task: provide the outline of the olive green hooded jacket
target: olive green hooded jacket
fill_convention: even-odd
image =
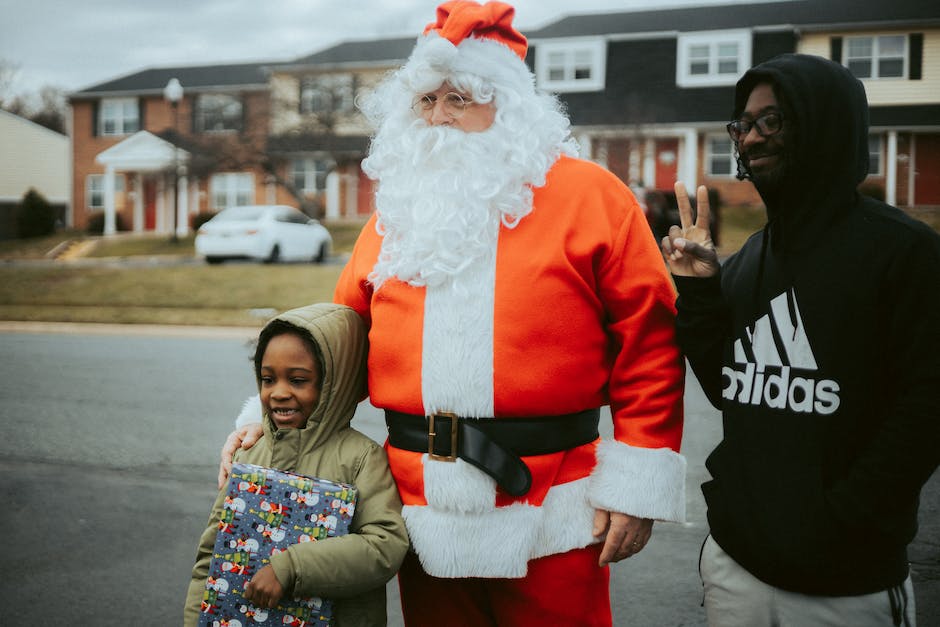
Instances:
[[[322,386],[319,401],[304,429],[278,429],[267,416],[263,417],[264,435],[253,448],[237,452],[234,460],[354,485],[358,490],[358,500],[349,535],[294,545],[284,552],[270,557],[276,576],[288,597],[317,596],[334,600],[334,626],[386,625],[385,583],[396,574],[408,548],[408,538],[401,515],[401,503],[382,446],[349,426],[358,403],[366,394],[367,333],[361,319],[351,308],[332,304],[317,304],[285,312],[278,318],[309,330],[322,353]],[[224,488],[215,501],[206,531],[202,534],[185,605],[185,626],[196,626],[225,494]]]

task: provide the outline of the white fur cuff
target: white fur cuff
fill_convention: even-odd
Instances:
[[[235,422],[235,429],[239,428],[247,424],[254,423],[261,423],[263,419],[261,408],[260,395],[256,394],[246,400]]]
[[[686,461],[684,457],[668,448],[652,449],[631,446],[618,441],[606,440],[597,445],[597,464],[590,478],[589,497],[594,507],[633,516],[673,522],[685,522],[685,487]]]

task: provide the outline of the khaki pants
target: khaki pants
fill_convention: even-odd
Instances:
[[[703,547],[700,563],[700,573],[704,584],[706,614],[709,627],[872,627],[915,626],[915,608],[913,587],[909,576],[902,586],[867,595],[836,597],[814,596],[790,592],[773,587],[757,579],[728,556],[709,534]]]

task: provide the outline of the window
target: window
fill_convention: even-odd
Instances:
[[[224,173],[212,175],[210,183],[212,210],[218,211],[231,206],[239,206],[251,204],[254,196],[252,173]]]
[[[326,179],[329,169],[329,163],[324,160],[309,158],[297,158],[292,160],[292,167],[291,178],[294,189],[299,192],[305,194],[315,194],[324,191],[326,186]]]
[[[98,114],[98,124],[99,134],[103,136],[109,136],[130,134],[139,131],[139,111],[137,98],[121,98],[119,99],[103,99],[100,104]]]
[[[539,43],[535,48],[535,64],[538,87],[547,91],[560,92],[599,91],[604,89],[606,65],[606,42],[602,40],[570,40]]]
[[[342,75],[324,75],[305,79],[301,85],[300,112],[305,114],[314,113],[348,113],[353,111],[355,105],[353,76],[349,74]]]
[[[235,96],[224,94],[203,94],[196,99],[195,123],[195,131],[202,132],[241,131],[243,126],[243,108],[241,100]]]
[[[846,39],[846,52],[844,63],[855,77],[865,79],[903,78],[905,74],[905,63],[907,56],[907,37],[903,35],[885,35],[880,36],[850,37]]]
[[[878,134],[871,134],[868,138],[869,162],[869,174],[874,175],[880,175],[883,173],[882,168],[882,135]]]
[[[677,65],[676,81],[680,87],[695,87],[733,85],[744,71],[751,65],[751,35],[749,31],[736,30],[686,34],[678,36]]]
[[[105,175],[88,175],[86,179],[85,192],[85,199],[87,208],[92,209],[103,209],[105,192],[104,185]],[[115,196],[124,192],[124,175],[115,175]],[[116,205],[122,203],[118,203],[116,198]]]
[[[707,137],[706,144],[706,164],[708,176],[732,176],[736,171],[736,164],[734,156],[733,146],[730,138],[725,135],[715,135]]]

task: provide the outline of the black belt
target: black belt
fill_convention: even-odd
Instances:
[[[440,413],[430,416],[412,415],[385,409],[390,445],[400,449],[428,453],[431,458],[441,461],[455,461],[458,457],[475,466],[489,475],[510,495],[519,496],[526,494],[532,485],[531,472],[519,457],[549,454],[566,450],[592,442],[598,438],[599,409],[595,408],[577,413],[542,417],[510,418],[463,418],[450,413]]]

